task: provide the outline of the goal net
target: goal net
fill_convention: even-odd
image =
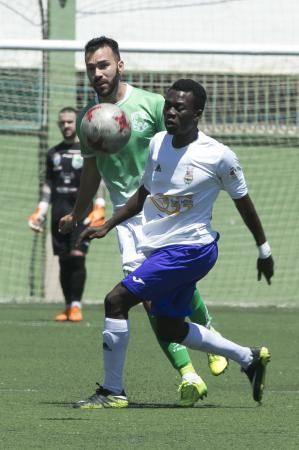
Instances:
[[[227,195],[221,194],[214,211],[213,224],[220,234],[218,263],[208,277],[200,283],[200,290],[208,303],[223,304],[295,305],[298,299],[299,203],[297,194],[299,163],[299,52],[296,48],[236,47],[202,47],[192,45],[152,46],[123,43],[121,49],[126,65],[125,79],[133,85],[164,94],[171,83],[178,78],[185,77],[196,79],[205,86],[208,96],[207,106],[200,126],[203,131],[231,146],[238,155],[245,172],[250,191],[266,230],[276,263],[276,274],[271,289],[263,281],[257,284],[255,268],[257,253],[252,237],[241,220],[232,202]],[[39,191],[44,179],[45,157],[47,149],[62,140],[56,125],[58,109],[67,105],[81,109],[92,95],[84,69],[82,49],[85,43],[40,41],[31,46],[24,41],[14,48],[7,42],[0,45],[1,66],[0,77],[0,144],[1,185],[0,246],[1,250],[0,289],[0,301],[57,301],[61,299],[56,262],[52,252],[48,226],[43,234],[32,234],[27,225],[27,220],[39,201]],[[91,302],[102,301],[105,295],[121,278],[122,274],[115,235],[111,233],[106,239],[93,242],[87,260],[88,275],[84,299]],[[108,197],[108,216],[112,213]]]

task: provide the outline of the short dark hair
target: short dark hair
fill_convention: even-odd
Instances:
[[[196,109],[200,109],[202,112],[204,109],[207,98],[207,95],[205,90],[203,86],[199,83],[191,79],[186,79],[182,78],[174,82],[172,85],[169,89],[178,90],[176,91],[192,92],[194,96],[194,105]]]
[[[111,38],[109,38],[105,36],[102,36],[91,39],[85,46],[85,55],[87,54],[86,53],[90,52],[94,53],[97,49],[104,47],[110,47],[112,51],[115,56],[116,56],[117,60],[120,60],[120,54],[119,49],[118,42]]]
[[[66,112],[72,112],[76,114],[77,116],[77,112],[76,108],[75,108],[71,106],[67,106],[65,107],[64,107],[60,110],[58,114],[60,114]]]

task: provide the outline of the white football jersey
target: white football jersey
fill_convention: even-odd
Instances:
[[[175,244],[190,245],[194,244],[205,245],[215,240],[217,233],[211,226],[212,211],[214,203],[220,191],[225,189],[232,199],[238,199],[246,195],[248,191],[243,173],[235,153],[226,146],[201,132],[198,133],[198,138],[187,146],[180,148],[174,148],[172,144],[173,136],[161,131],[153,137],[150,144],[150,153],[142,181],[145,187],[150,193],[145,202],[143,212],[143,238],[138,247],[143,251],[149,251],[153,249]]]

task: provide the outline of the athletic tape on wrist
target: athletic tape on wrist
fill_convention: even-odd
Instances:
[[[269,244],[266,240],[266,242],[259,246],[258,245],[259,257],[261,259],[265,259],[271,256],[271,249]]]
[[[99,197],[94,201],[96,202],[94,202],[96,206],[105,207],[106,203],[104,199],[100,197]]]
[[[38,205],[40,215],[43,217],[45,217],[47,213],[49,207],[49,203],[44,201],[40,201]]]

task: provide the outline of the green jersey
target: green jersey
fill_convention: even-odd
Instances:
[[[78,116],[77,127],[77,133],[80,140],[82,156],[85,158],[92,157],[96,157],[97,168],[107,187],[114,209],[122,206],[135,192],[139,187],[141,178],[143,174],[149,151],[149,143],[154,134],[165,129],[163,115],[164,98],[158,94],[150,92],[127,85],[127,91],[124,99],[117,103],[117,104],[127,115],[131,123],[131,136],[128,143],[120,152],[110,155],[96,153],[84,146],[80,134],[80,125],[85,112],[90,108],[99,102],[97,97],[88,104]]]

